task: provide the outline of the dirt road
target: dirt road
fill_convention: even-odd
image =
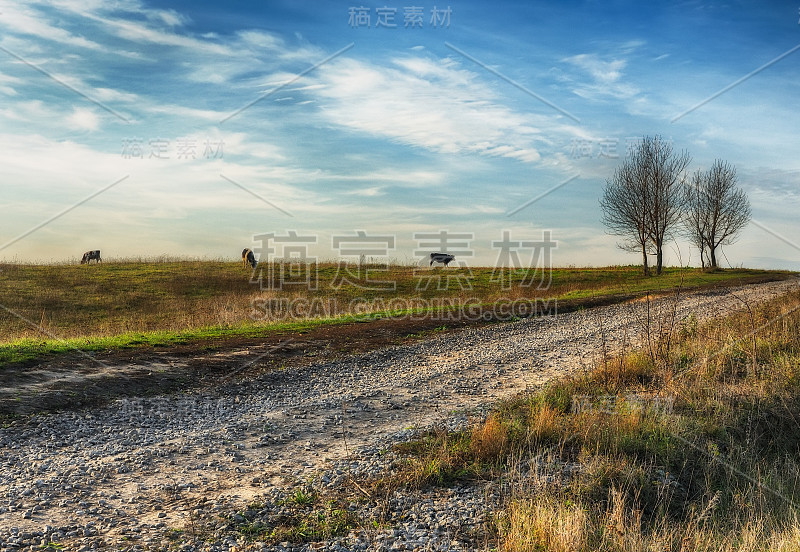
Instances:
[[[631,347],[639,338],[646,317],[656,324],[674,311],[676,327],[690,316],[702,321],[781,294],[798,287],[797,279],[742,287],[684,294],[675,304],[674,297],[663,297],[651,303],[636,301],[560,315],[470,329],[328,361],[315,362],[284,369],[276,368],[256,378],[226,382],[216,379],[216,387],[144,398],[124,398],[106,406],[19,418],[0,430],[0,546],[22,542],[15,550],[56,534],[87,547],[99,537],[108,542],[123,542],[134,534],[147,547],[147,539],[190,522],[190,505],[200,497],[242,504],[287,477],[304,477],[359,446],[367,446],[407,428],[424,428],[483,409],[497,400],[543,384],[553,378],[588,368],[604,346],[611,354]],[[239,368],[267,362],[270,351],[246,349],[232,353]],[[168,367],[151,360],[134,368],[155,373]],[[130,369],[130,363],[108,367],[123,372]]]

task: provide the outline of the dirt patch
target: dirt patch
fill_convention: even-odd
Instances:
[[[215,384],[228,380],[252,377],[277,368],[303,366],[313,362],[331,361],[353,353],[373,350],[471,326],[484,325],[492,321],[425,319],[421,320],[383,319],[370,322],[318,327],[307,332],[276,333],[257,338],[232,338],[223,340],[201,341],[169,348],[141,348],[92,353],[74,352],[43,359],[39,362],[11,365],[0,368],[0,415],[12,415],[100,405],[116,398],[162,394]]]

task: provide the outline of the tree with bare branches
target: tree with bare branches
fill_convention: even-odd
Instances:
[[[649,191],[643,180],[637,177],[637,168],[631,160],[625,160],[622,165],[615,170],[613,177],[607,180],[600,203],[603,214],[602,221],[611,234],[623,237],[624,241],[617,244],[622,250],[633,252],[642,251],[643,265],[644,274],[649,274],[648,257],[649,236],[647,224],[648,218],[648,195]]]
[[[690,182],[686,187],[685,195],[686,203],[686,208],[684,220],[684,227],[686,236],[694,246],[698,248],[700,255],[702,269],[706,267],[706,245],[704,237],[706,236],[709,223],[707,215],[709,211],[708,206],[708,197],[704,192],[704,174],[699,168],[692,176]]]
[[[660,274],[663,266],[663,245],[683,216],[685,171],[692,158],[687,152],[675,153],[671,144],[659,136],[643,138],[606,184],[600,203],[603,214],[603,221],[612,234],[626,236],[627,240],[618,246],[626,250],[642,250],[644,270],[648,274],[647,254],[650,249],[656,254],[656,274]]]
[[[684,222],[687,233],[693,244],[701,249],[701,263],[705,266],[705,253],[707,253],[710,268],[717,268],[716,250],[721,246],[733,243],[751,218],[751,209],[746,193],[741,189],[736,187],[737,179],[735,167],[722,160],[716,160],[706,172],[696,171],[686,189],[686,205]]]
[[[640,167],[640,178],[644,179],[649,191],[648,228],[649,236],[656,253],[656,274],[661,274],[663,263],[663,247],[666,239],[670,237],[674,227],[680,222],[683,216],[684,202],[685,171],[691,160],[691,156],[685,151],[678,153],[674,151],[671,143],[663,140],[659,135],[655,137],[644,137],[633,155],[634,162]]]

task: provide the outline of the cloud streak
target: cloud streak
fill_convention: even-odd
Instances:
[[[576,81],[573,88],[574,93],[584,98],[596,100],[596,99],[611,98],[625,100],[632,98],[639,93],[639,89],[623,80],[625,68],[628,62],[624,59],[615,59],[608,61],[601,58],[598,54],[592,53],[588,54],[581,54],[564,58],[563,61],[577,68],[589,77],[589,81]]]
[[[338,61],[323,69],[318,81],[322,86],[314,91],[325,119],[339,126],[408,146],[417,147],[444,154],[473,154],[514,159],[532,164],[541,158],[536,143],[541,140],[541,131],[530,117],[514,111],[503,105],[494,91],[484,84],[476,73],[464,69],[452,59],[437,60],[419,57],[392,58],[387,67],[351,58]]]

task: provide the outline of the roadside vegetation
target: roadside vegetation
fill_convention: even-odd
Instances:
[[[440,310],[458,311],[469,305],[489,311],[499,301],[537,300],[551,313],[558,309],[577,308],[585,301],[651,292],[658,293],[678,286],[691,287],[746,283],[789,277],[789,272],[739,269],[705,272],[698,269],[666,268],[659,278],[646,278],[634,267],[578,268],[557,268],[545,274],[542,270],[506,270],[503,285],[498,274],[493,268],[444,268],[424,269],[400,265],[389,266],[320,264],[305,267],[313,285],[284,285],[282,289],[261,289],[251,270],[238,263],[215,261],[166,261],[162,262],[118,261],[95,265],[41,265],[7,264],[0,266],[0,364],[34,359],[42,355],[78,349],[88,351],[147,346],[167,346],[233,337],[257,337],[266,333],[302,331],[321,324],[334,324],[385,316],[423,315]],[[292,279],[286,267],[259,265],[259,273],[284,270],[287,283]],[[352,276],[368,272],[370,284],[360,283]],[[418,284],[431,278],[428,287]]]
[[[652,328],[642,341],[659,346],[603,354],[590,372],[552,383],[543,390],[502,403],[487,419],[469,430],[453,433],[433,432],[399,448],[409,457],[401,471],[380,483],[385,488],[446,486],[457,482],[492,479],[506,486],[508,499],[501,513],[488,520],[501,551],[800,551],[800,291],[759,306],[749,306],[738,314],[700,325],[692,320],[644,324],[641,328]]]

